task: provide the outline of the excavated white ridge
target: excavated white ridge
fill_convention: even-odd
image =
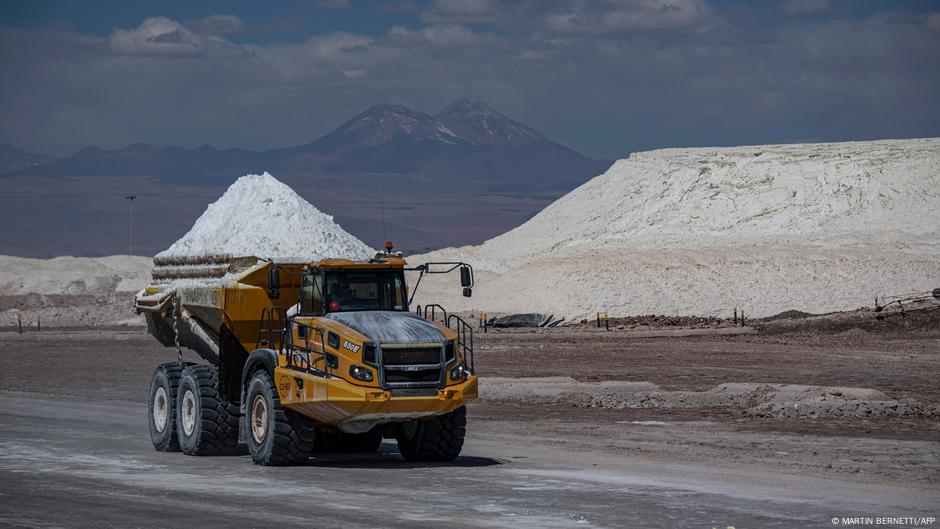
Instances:
[[[451,248],[414,258],[418,260],[466,260],[481,272],[474,298],[468,300],[452,295],[438,277],[423,286],[418,298],[423,302],[445,299],[452,309],[486,309],[492,312],[552,312],[570,318],[590,317],[597,310],[619,314],[725,314],[732,305],[749,307],[754,315],[764,315],[791,308],[814,311],[839,310],[870,303],[874,296],[940,287],[940,138],[841,143],[659,150],[634,154],[560,199],[521,226],[475,247]]]

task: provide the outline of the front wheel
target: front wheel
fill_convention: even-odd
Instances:
[[[432,461],[436,462],[453,461],[459,455],[463,445],[466,431],[466,407],[461,407],[456,410],[444,415],[402,424],[396,437],[401,455],[406,461]]]
[[[265,370],[258,370],[252,376],[247,386],[246,401],[245,427],[249,450],[255,463],[267,466],[277,466],[301,464],[308,459],[314,448],[316,424],[309,418],[281,406],[278,394],[270,375]]]

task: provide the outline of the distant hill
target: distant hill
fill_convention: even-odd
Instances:
[[[239,149],[219,150],[207,145],[194,149],[138,143],[114,150],[87,147],[66,158],[37,160],[6,172],[22,176],[53,177],[127,176],[156,178],[165,183],[192,185],[226,185],[237,177],[250,172],[268,171],[282,178],[328,178],[360,185],[368,182],[337,177],[381,175],[384,182],[406,188],[427,186],[429,182],[448,188],[454,187],[468,191],[501,192],[546,191],[562,193],[605,171],[611,161],[591,159],[546,138],[529,126],[513,120],[481,103],[461,98],[433,116],[398,105],[375,105],[313,142],[300,146],[262,151]]]
[[[0,143],[0,174],[28,169],[48,164],[59,159],[54,156],[27,152],[9,144],[4,143]]]

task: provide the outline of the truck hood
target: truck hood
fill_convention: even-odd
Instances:
[[[327,313],[325,317],[343,324],[370,338],[377,344],[443,343],[447,338],[437,327],[420,317],[409,312],[377,311],[352,311],[348,312]]]

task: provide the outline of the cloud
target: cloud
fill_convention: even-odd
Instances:
[[[435,47],[467,46],[475,43],[479,36],[469,29],[463,26],[452,24],[436,24],[416,30],[412,30],[399,26],[392,27],[388,32],[385,38],[380,41],[384,46],[416,47],[425,45]]]
[[[933,13],[928,15],[926,21],[926,26],[929,32],[940,33],[940,13]]]
[[[398,1],[379,4],[377,7],[378,10],[384,12],[401,14],[418,12],[420,8],[416,2],[412,0],[398,0]]]
[[[712,20],[711,12],[703,0],[623,0],[605,2],[575,3],[561,10],[547,12],[543,18],[546,27],[555,32],[569,34],[605,34],[621,32],[678,29],[686,29],[704,26]]]
[[[830,8],[829,0],[787,0],[782,3],[781,8],[784,13],[788,15],[796,15],[808,13],[818,13],[826,11]]]
[[[343,10],[350,8],[350,0],[313,0],[314,5],[318,7],[326,9]]]
[[[489,23],[495,21],[501,9],[501,4],[496,0],[432,0],[421,14],[421,20],[430,23],[455,23],[468,24]]]
[[[248,28],[238,16],[221,14],[215,14],[199,19],[188,19],[183,24],[196,32],[213,35],[223,35],[247,32]]]
[[[195,55],[205,50],[206,40],[181,24],[164,17],[152,17],[144,20],[138,28],[132,29],[117,29],[113,31],[109,42],[111,49],[118,53],[132,55]]]

